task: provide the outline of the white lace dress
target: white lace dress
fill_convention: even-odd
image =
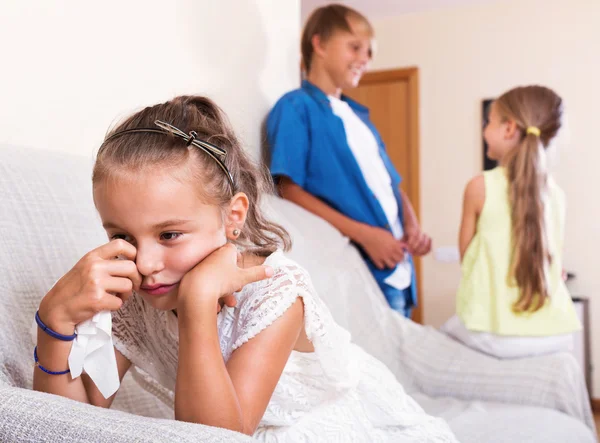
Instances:
[[[293,351],[284,369],[255,435],[258,440],[273,442],[452,442],[457,441],[443,420],[426,415],[414,400],[408,396],[390,371],[380,362],[350,342],[350,334],[336,324],[324,303],[319,299],[306,271],[277,250],[264,263],[274,268],[274,276],[267,280],[249,285],[236,295],[238,302],[237,307],[223,309],[217,319],[221,351],[226,362],[234,351],[274,322],[301,296],[304,304],[304,323],[307,336],[314,346],[314,353],[301,353]],[[158,395],[172,405],[177,371],[178,339],[177,319],[172,312],[155,310],[139,296],[134,294],[113,317],[113,335],[115,345],[145,377],[152,379]]]

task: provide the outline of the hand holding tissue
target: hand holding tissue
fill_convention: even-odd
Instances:
[[[112,336],[112,311],[117,311],[141,284],[142,277],[139,273],[135,261],[136,247],[121,239],[116,239],[89,252],[66,274],[56,282],[40,304],[40,310],[44,316],[52,312],[55,319],[60,319],[61,327],[57,330],[68,330],[75,325],[75,337],[68,358],[69,369],[72,377],[77,379],[85,370],[105,398],[112,396],[119,388],[120,382]]]

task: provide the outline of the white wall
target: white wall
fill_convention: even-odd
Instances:
[[[565,261],[566,268],[578,273],[572,292],[591,298],[592,350],[596,371],[594,377],[595,395],[600,397],[600,339],[594,339],[600,330],[600,283],[598,269],[600,245],[600,199],[597,194],[600,187],[600,150],[598,146],[598,104],[600,100],[600,2],[588,0],[507,0],[479,6],[429,12],[379,20],[374,23],[378,45],[373,68],[377,70],[417,65],[420,69],[421,181],[422,224],[434,239],[436,246],[456,245],[464,185],[469,178],[481,171],[482,158],[480,100],[493,97],[516,85],[539,83],[552,87],[564,98],[570,125],[570,146],[561,154],[555,177],[567,193],[568,203]],[[438,326],[454,312],[454,297],[460,276],[459,265],[436,262],[431,256],[424,260],[424,310],[426,323]]]
[[[228,113],[238,133],[253,153],[258,156],[261,142],[261,124],[270,107],[280,95],[298,85],[300,18],[299,0],[181,0],[173,1],[143,0],[84,2],[73,0],[4,1],[0,15],[0,52],[2,59],[0,90],[0,143],[10,143],[78,153],[92,157],[107,129],[114,121],[144,106],[166,100],[178,94],[202,94],[210,96]]]

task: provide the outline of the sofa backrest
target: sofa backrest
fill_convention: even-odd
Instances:
[[[21,386],[31,386],[33,341],[30,332],[33,318],[42,297],[63,274],[71,268],[82,255],[106,239],[93,206],[91,195],[91,159],[22,147],[0,146],[0,295],[0,327],[3,339],[0,343],[0,357],[3,361],[2,372],[9,372],[14,376],[19,373],[23,378],[16,383]]]

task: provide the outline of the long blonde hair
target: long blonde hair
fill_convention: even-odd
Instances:
[[[122,174],[133,174],[148,168],[176,168],[187,166],[193,178],[196,190],[203,201],[224,208],[230,201],[232,193],[244,192],[250,201],[245,225],[240,235],[234,242],[248,251],[261,255],[268,255],[280,246],[287,250],[292,246],[290,236],[283,227],[267,219],[261,209],[261,200],[264,194],[274,194],[273,182],[267,168],[254,162],[242,147],[223,112],[212,100],[201,96],[181,96],[164,103],[145,108],[129,117],[110,132],[99,150],[94,167],[92,180],[94,186],[106,180]],[[165,121],[187,134],[194,130],[199,138],[226,150],[227,154],[224,163],[233,178],[234,190],[227,176],[216,161],[200,149],[188,149],[188,144],[180,138],[159,133],[145,132],[135,132],[115,138],[110,136],[123,131],[156,127],[155,120]]]
[[[513,253],[509,278],[514,279],[520,290],[520,296],[512,308],[517,312],[535,312],[543,306],[549,296],[548,269],[552,259],[548,246],[547,230],[545,213],[548,175],[546,165],[546,149],[561,127],[562,107],[562,99],[551,89],[540,86],[528,86],[515,88],[505,93],[495,101],[495,107],[502,119],[514,121],[521,133],[520,145],[509,152],[505,160],[509,183],[509,198],[511,210],[513,245]]]

